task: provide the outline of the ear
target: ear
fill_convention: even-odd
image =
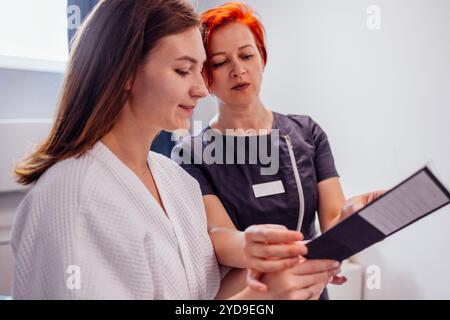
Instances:
[[[124,88],[125,91],[130,91],[132,88],[134,80],[134,75],[133,75],[131,76],[130,77],[126,82]]]
[[[125,85],[124,90],[126,91],[130,91],[132,86],[131,79],[128,79]]]

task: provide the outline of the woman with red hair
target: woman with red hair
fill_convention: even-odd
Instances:
[[[308,116],[294,115],[284,115],[272,111],[261,101],[260,92],[267,56],[264,27],[250,6],[237,2],[231,2],[204,12],[202,16],[202,35],[207,57],[203,72],[209,91],[217,98],[218,112],[201,134],[184,141],[175,148],[172,155],[200,184],[207,214],[209,230],[219,262],[226,266],[251,269],[247,281],[255,289],[266,290],[267,286],[258,280],[261,273],[278,271],[290,268],[304,261],[305,245],[296,240],[315,238],[315,214],[317,210],[322,233],[327,230],[380,194],[373,193],[353,198],[346,203],[327,136],[320,126]],[[192,150],[192,145],[201,145],[203,150],[215,149],[215,157],[222,146],[228,147],[220,153],[224,158],[211,164],[204,161],[183,161],[176,157]],[[267,163],[261,156],[262,146],[271,146],[271,168],[267,168]],[[342,284],[347,280],[343,277],[334,277],[329,280],[335,284]],[[322,294],[311,290],[311,296]],[[325,290],[321,297],[327,299]],[[232,145],[232,154],[227,148]],[[241,159],[235,163],[229,160]]]

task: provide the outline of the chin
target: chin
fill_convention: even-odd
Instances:
[[[191,126],[190,120],[180,120],[173,124],[170,129],[163,129],[166,131],[173,132],[177,130],[189,130]]]
[[[243,106],[247,106],[251,104],[254,99],[251,99],[254,97],[243,97],[241,98],[235,99],[231,99],[230,101],[232,105]]]
[[[257,97],[258,96],[253,93],[248,92],[246,93],[242,93],[236,96],[230,96],[228,100],[230,105],[239,105],[244,106],[249,105],[253,103]]]

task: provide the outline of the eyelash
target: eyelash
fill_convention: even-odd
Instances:
[[[226,60],[220,63],[213,64],[213,68],[218,68],[222,66],[228,62],[228,60]],[[249,60],[254,57],[252,56],[254,55],[249,54],[251,55],[247,55],[240,57],[244,60]]]
[[[222,66],[227,62],[225,60],[224,62],[213,64],[214,69],[215,68],[218,68]]]
[[[188,71],[186,71],[180,70],[179,69],[175,71],[180,75],[180,76],[185,77],[191,73]]]

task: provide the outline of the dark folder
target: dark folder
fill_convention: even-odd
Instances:
[[[450,192],[438,179],[428,167],[424,167],[368,205],[355,213],[307,244],[308,250],[307,259],[331,259],[342,261],[395,233],[402,229],[450,203]]]

